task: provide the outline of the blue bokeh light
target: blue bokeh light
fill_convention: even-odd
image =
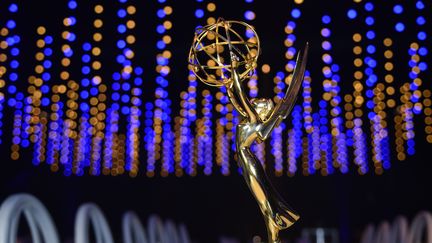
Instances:
[[[400,4],[396,5],[393,7],[393,12],[396,14],[401,14],[403,11],[403,9],[402,5],[398,5]]]
[[[9,6],[8,10],[13,13],[17,12],[18,11],[18,7],[17,4],[13,3]]]
[[[357,17],[357,11],[353,9],[349,9],[351,10],[348,10],[347,14],[348,18],[353,19]]]
[[[301,11],[299,9],[295,8],[291,11],[291,16],[294,18],[299,18],[301,15]]]
[[[195,12],[195,16],[198,18],[202,18],[204,15],[204,11],[201,9],[197,9]]]
[[[405,29],[405,25],[402,23],[400,22],[395,25],[395,30],[398,32],[403,32]]]

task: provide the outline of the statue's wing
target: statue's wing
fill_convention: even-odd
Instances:
[[[289,85],[285,95],[283,99],[281,99],[274,109],[271,115],[261,126],[258,133],[260,140],[265,140],[269,136],[273,129],[279,125],[281,121],[287,117],[291,111],[294,105],[301,87],[306,67],[308,48],[308,44],[307,42],[303,51],[299,51],[297,57],[296,64],[291,82]]]

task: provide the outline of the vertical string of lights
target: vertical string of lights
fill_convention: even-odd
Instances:
[[[102,66],[100,55],[101,53],[100,43],[103,37],[102,32],[103,21],[100,18],[105,8],[100,4],[96,4],[93,9],[96,16],[93,23],[94,30],[92,36],[93,43],[91,49],[91,63],[90,67],[91,71],[90,80],[90,97],[89,101],[90,105],[90,117],[89,121],[91,126],[90,130],[92,135],[91,144],[90,171],[90,175],[100,175],[102,168],[101,161],[102,147],[102,143],[104,136],[103,130],[105,127],[105,114],[106,104],[105,106],[106,97],[105,93],[107,88],[105,84],[103,84],[102,72],[100,70]]]
[[[363,37],[360,33],[353,33],[353,40],[355,44],[353,51],[355,55],[354,64],[356,71],[354,72],[354,76],[353,89],[354,87],[353,95],[346,95],[345,98],[346,103],[345,108],[348,112],[346,114],[347,140],[347,144],[354,146],[354,162],[358,167],[358,174],[364,174],[368,171],[366,139],[362,126],[363,126],[363,112],[362,107],[365,101],[362,92],[364,88],[362,81],[364,77],[364,74],[362,70],[363,62],[361,58],[361,54],[363,51],[361,44]],[[350,9],[347,13],[348,18],[353,19],[357,18],[357,11],[354,9]],[[354,0],[354,2],[359,3],[359,0]],[[353,105],[350,103],[353,102]]]
[[[154,130],[152,129],[153,125],[153,110],[154,106],[153,106],[152,102],[147,102],[145,105],[145,115],[144,142],[147,156],[146,163],[147,163],[146,168],[146,174],[149,178],[154,176],[155,162],[155,151],[153,139],[154,139]],[[177,174],[177,169],[176,172]]]
[[[83,175],[84,171],[84,168],[90,166],[91,148],[91,126],[89,121],[90,117],[89,113],[90,109],[90,81],[90,69],[91,57],[90,52],[92,48],[90,43],[86,42],[82,45],[82,53],[81,59],[82,65],[81,69],[80,92],[80,109],[81,113],[78,137],[77,144],[78,142],[78,148],[75,150],[79,153],[74,157],[73,169],[74,173],[78,175]]]
[[[379,108],[377,109],[377,113],[381,119],[382,127],[386,128],[388,126],[388,122],[386,120],[388,117],[387,110],[394,109],[396,103],[394,99],[395,91],[393,83],[394,77],[392,73],[393,67],[392,59],[393,55],[392,46],[393,42],[391,38],[386,38],[382,41],[385,47],[384,56],[386,60],[384,64],[384,69],[386,70],[386,74],[384,76],[384,81],[379,84],[381,87],[378,95],[380,102]],[[382,143],[383,141],[383,167],[386,169],[390,167],[390,157],[389,138],[388,129],[384,129],[380,131],[380,134],[383,138]],[[396,143],[396,151],[398,151],[398,146]],[[399,138],[396,136],[396,140]]]
[[[182,119],[181,126],[181,158],[176,164],[176,176],[183,176],[183,168],[187,174],[192,176],[196,175],[196,166],[194,156],[195,137],[192,134],[192,125],[196,118],[196,93],[197,81],[195,76],[191,70],[189,70],[188,79],[188,87],[187,92],[184,92],[181,96],[183,104],[181,112]]]
[[[47,164],[51,165],[51,171],[55,172],[59,170],[59,156],[61,145],[62,137],[62,128],[63,122],[62,118],[63,114],[63,103],[60,98],[60,94],[64,94],[66,92],[66,88],[63,84],[59,85],[52,85],[51,94],[51,106],[49,128],[48,132],[47,153]],[[70,49],[64,48],[64,50],[62,46],[62,53],[66,56],[71,54]],[[45,32],[45,28],[39,27],[37,32]],[[50,54],[52,53],[37,53],[41,56]],[[64,172],[65,176],[69,173]]]
[[[226,129],[227,121],[228,120],[226,116],[228,110],[226,106],[228,102],[226,94],[220,91],[216,94],[216,99],[222,103],[216,105],[216,110],[221,114],[221,118],[217,119],[216,124],[216,152],[215,150],[216,156],[216,161],[217,165],[221,167],[221,173],[224,175],[229,175],[230,171],[229,170],[229,164],[230,154],[229,148],[230,138],[225,130]]]
[[[382,41],[385,47],[384,56],[386,60],[384,64],[384,69],[387,71],[384,77],[385,83],[385,97],[387,97],[385,109],[381,111],[383,113],[383,117],[387,117],[386,109],[392,109],[396,106],[396,102],[394,98],[396,93],[393,82],[394,82],[393,69],[394,71],[394,65],[392,61],[394,54],[392,50],[393,46],[393,40],[388,37]],[[401,118],[400,114],[396,113],[394,118],[395,126],[395,137],[397,157],[399,161],[405,159],[403,141],[402,135],[403,135],[401,122]],[[388,134],[386,139],[388,144]],[[388,166],[386,162],[383,166]],[[386,152],[384,155],[386,156]]]
[[[77,137],[77,123],[76,121],[78,116],[76,111],[78,107],[77,99],[79,98],[79,94],[77,92],[79,88],[79,84],[71,77],[71,73],[68,72],[68,67],[70,67],[74,53],[72,46],[76,40],[76,36],[72,29],[76,23],[76,18],[71,15],[71,16],[63,18],[63,24],[64,30],[62,33],[62,38],[65,42],[62,46],[63,57],[61,60],[62,70],[59,76],[64,83],[67,83],[66,92],[67,97],[66,106],[67,108],[66,113],[66,118],[63,124],[63,130],[61,146],[61,155],[60,159],[64,167],[64,173],[68,175],[77,172],[74,167],[74,155],[78,145]],[[68,9],[73,13],[77,6],[76,2],[70,1],[68,4]]]
[[[155,99],[154,124],[155,136],[154,140],[155,146],[155,152],[156,160],[161,159],[162,163],[161,170],[161,175],[165,176],[174,171],[173,163],[174,161],[174,151],[172,142],[173,140],[173,134],[171,130],[171,101],[168,96],[167,88],[169,83],[166,78],[170,72],[169,62],[171,55],[164,57],[163,52],[171,42],[171,36],[167,33],[172,27],[172,23],[169,18],[173,11],[171,6],[165,4],[166,0],[158,0],[162,5],[164,13],[162,16],[158,16],[161,22],[157,27],[157,32],[160,38],[157,42],[156,46],[159,51],[156,58],[157,62],[156,71],[158,75],[156,78],[156,82],[158,86],[155,91]]]
[[[32,97],[28,96],[29,95],[24,95],[23,106],[24,104],[23,111],[23,120],[21,128],[21,132],[22,146],[27,148],[30,144],[31,127],[32,123],[31,118],[32,120],[32,114],[31,116],[32,110]],[[45,27],[41,27],[37,29],[37,34],[40,35],[45,34]],[[40,60],[44,58],[44,54],[42,53],[36,53],[35,58],[37,59],[35,60]],[[8,90],[13,91],[14,94],[16,91],[16,87],[14,87],[10,86]],[[29,77],[28,80],[29,83],[34,81],[34,78]],[[28,87],[26,91],[29,93],[29,89],[32,87]]]
[[[397,156],[398,160],[405,160],[406,156],[404,142],[404,131],[402,123],[403,123],[403,117],[404,115],[402,111],[404,108],[400,104],[396,109],[396,113],[394,117],[395,135],[395,139]],[[393,12],[398,15],[403,12],[403,8],[400,4],[393,7]],[[403,31],[405,27],[403,23],[399,22],[395,25],[395,31],[399,32]],[[387,62],[385,65],[385,69],[388,71],[393,71],[394,67],[392,62]],[[394,77],[391,74],[386,76],[386,81],[390,83],[393,82]],[[383,41],[386,46],[390,46],[393,44],[391,39]],[[406,85],[404,85],[399,88],[400,93],[404,93],[406,90]],[[400,97],[400,100],[404,105],[407,100],[404,95]],[[391,51],[388,55],[392,55]]]
[[[326,66],[324,68],[324,74],[327,79],[324,81],[325,93],[323,97],[325,100],[331,104],[330,110],[331,118],[330,122],[331,128],[331,141],[328,141],[328,156],[332,155],[333,165],[343,173],[348,173],[348,164],[346,140],[346,136],[343,130],[343,119],[339,116],[342,114],[342,110],[339,105],[342,100],[339,94],[340,88],[339,84],[340,80],[339,71],[339,65],[335,63],[331,54],[332,46],[330,41],[331,31],[328,26],[331,22],[331,17],[325,14],[322,18],[322,22],[326,27],[322,29],[321,33],[324,39],[321,45],[324,52],[322,59]]]
[[[301,106],[296,105],[293,109],[292,114],[292,121],[293,129],[291,129],[288,133],[288,169],[287,174],[288,176],[292,176],[296,173],[297,169],[297,165],[296,164],[297,158],[301,156],[302,150],[302,135],[301,126],[302,128],[301,119]]]
[[[315,161],[319,161],[319,146],[318,149],[318,153],[314,152],[314,141],[319,140],[319,137],[318,139],[314,137],[314,131],[317,130],[313,126],[312,121],[313,123],[312,116],[312,98],[311,94],[312,90],[311,83],[311,79],[309,71],[306,71],[304,81],[302,85],[303,87],[303,91],[302,95],[303,97],[303,113],[304,127],[306,131],[307,135],[303,138],[303,142],[302,146],[303,150],[302,165],[302,171],[303,175],[315,174],[316,169],[314,165]]]
[[[220,103],[216,105],[216,109],[220,114],[220,118],[217,119],[216,124],[216,161],[217,165],[221,167],[220,171],[225,176],[230,174],[230,146],[233,142],[233,135],[232,131],[233,125],[233,117],[232,112],[233,108],[229,101],[226,91],[226,89],[223,85],[217,93],[215,97]],[[216,22],[214,15],[216,8],[216,4],[212,2],[209,2],[206,8],[208,12],[207,24],[212,24]]]
[[[118,124],[120,107],[122,88],[121,89],[123,79],[121,72],[124,68],[124,62],[127,60],[123,54],[123,49],[126,45],[126,42],[120,38],[116,43],[119,53],[116,57],[116,62],[121,65],[120,72],[117,71],[112,74],[113,81],[111,87],[112,90],[111,97],[112,102],[107,109],[106,126],[106,130],[104,140],[104,147],[103,170],[104,175],[109,173],[115,176],[124,173],[124,168],[122,164],[125,161],[120,161],[121,158],[119,154],[125,151],[120,151],[119,143],[120,144],[119,128]],[[123,37],[122,33],[126,32],[126,27],[122,23],[116,26],[117,33]],[[126,16],[126,11],[120,7],[116,14],[121,19]],[[94,21],[100,26],[103,23]],[[127,102],[127,96],[124,96],[125,102]],[[128,77],[128,76],[125,72],[125,76]]]
[[[411,100],[413,93],[410,91],[417,88],[417,86],[411,86],[409,82],[405,82],[399,89],[401,95],[400,100],[402,104],[396,108],[398,113],[395,117],[396,142],[398,153],[398,159],[402,160],[406,160],[405,145],[406,140],[409,148],[407,150],[408,154],[412,154],[414,150],[414,136],[415,136],[413,128],[413,104]],[[415,84],[414,80],[416,79],[417,75],[416,71],[418,71],[417,63],[419,62],[419,56],[417,55],[417,51],[419,47],[418,43],[415,41],[410,43],[410,46],[408,50],[408,53],[410,57],[408,64],[411,69],[408,76],[413,82]],[[405,25],[402,21],[395,24],[395,28],[396,32],[405,32]],[[399,15],[403,13],[403,6],[399,4],[394,6],[393,7],[393,13]]]
[[[195,122],[198,122],[197,117],[196,95],[197,91],[197,81],[193,72],[189,67],[188,80],[188,90],[180,93],[181,102],[180,119],[180,138],[178,151],[180,155],[176,159],[175,173],[178,177],[183,175],[184,171],[189,175],[194,176],[197,174],[197,167],[196,163],[198,159],[197,156],[198,144],[197,137],[193,133],[192,127]],[[201,5],[202,0],[197,0],[197,7],[194,12],[195,18],[200,19],[204,17],[204,11],[200,5]],[[200,24],[195,28],[201,28]],[[212,9],[215,10],[215,4]]]
[[[301,127],[299,124],[301,117],[293,113],[293,126],[294,132],[289,131],[288,134],[287,151],[288,171],[288,175],[293,176],[296,170],[296,160],[300,155],[301,151],[306,152],[302,158],[302,170],[305,175],[313,171],[309,169],[309,154],[305,155],[308,150],[309,142],[311,140],[312,124],[312,118],[311,114],[312,110],[311,103],[312,99],[311,96],[310,76],[308,72],[306,72],[305,79],[303,83],[303,116],[305,129],[308,135],[305,138],[301,139],[302,134]],[[288,72],[292,72],[294,68],[295,64],[294,58],[297,51],[294,45],[296,38],[294,32],[297,25],[296,21],[301,17],[301,10],[298,8],[292,8],[291,15],[292,19],[290,19],[285,27],[285,32],[287,35],[284,44],[287,49],[285,56],[287,63],[284,69]],[[285,82],[277,83],[276,89],[276,93],[282,94],[280,92],[285,89],[285,84],[289,84],[291,82],[292,74],[284,78]],[[301,6],[303,4],[303,0],[295,0],[294,3]]]
[[[132,63],[135,53],[133,49],[133,45],[137,38],[131,33],[135,28],[136,24],[132,17],[136,12],[136,8],[134,5],[130,5],[123,9],[123,3],[127,3],[127,0],[119,0],[121,6],[116,15],[121,19],[124,19],[124,24],[123,22],[117,26],[117,30],[121,36],[121,38],[117,43],[120,53],[117,57],[117,62],[122,65],[121,76],[117,72],[116,76],[120,77],[123,82],[121,85],[117,82],[116,89],[117,90],[121,89],[124,94],[121,97],[121,102],[125,104],[121,108],[122,113],[127,116],[128,123],[127,127],[125,144],[126,148],[126,161],[125,168],[129,173],[130,176],[135,177],[138,172],[139,155],[138,151],[139,145],[139,136],[138,132],[140,125],[139,118],[141,114],[139,107],[141,104],[141,100],[138,96],[142,94],[142,90],[139,85],[142,85],[142,80],[141,76],[143,72],[142,68],[138,66],[134,67]],[[133,85],[128,81],[133,79]]]
[[[320,120],[320,142],[321,170],[321,174],[325,176],[333,172],[332,158],[332,138],[329,133],[328,124],[328,111],[327,104],[332,98],[332,93],[333,89],[332,85],[333,81],[333,73],[331,67],[333,61],[331,55],[327,52],[326,48],[323,48],[324,52],[322,58],[324,65],[322,69],[322,73],[324,78],[322,84],[324,92],[322,96],[322,100],[319,101],[319,105],[320,109],[319,112]],[[324,39],[323,43],[330,37],[331,33],[330,29],[325,26],[321,30],[321,35]],[[322,17],[322,22],[326,25],[330,23],[331,19],[327,14]]]
[[[203,122],[204,134],[204,161],[200,162],[199,160],[199,164],[204,164],[204,174],[209,176],[212,172],[213,156],[213,146],[212,123],[212,109],[213,107],[212,102],[213,98],[210,92],[206,88],[202,93],[203,98],[202,103]]]
[[[302,110],[300,106],[295,106],[292,115],[292,120],[293,128],[288,131],[287,150],[287,173],[289,176],[293,176],[297,169],[296,163],[297,159],[301,154],[303,142],[302,141],[302,135],[301,114],[296,114]],[[293,71],[295,64],[294,58],[297,51],[293,45],[294,45],[296,38],[294,31],[296,27],[296,20],[301,17],[301,10],[295,6],[291,11],[291,15],[292,19],[288,20],[287,24],[284,29],[287,36],[284,42],[284,44],[287,49],[285,53],[285,58],[287,59],[287,63],[284,70],[289,73]],[[292,74],[286,76],[283,72],[279,72],[274,80],[276,96],[276,102],[283,98],[286,86],[289,85],[292,79]],[[272,146],[276,144],[280,147],[280,152],[282,152],[282,134],[285,129],[284,124],[281,124],[280,129],[274,131],[272,137],[274,138]],[[272,152],[275,157],[276,175],[281,175],[283,169],[282,165],[283,161],[282,154],[272,150]],[[295,0],[294,3],[300,5],[304,2],[301,0]]]
[[[51,45],[53,41],[52,37],[47,34],[44,38],[42,34],[37,42],[39,51],[35,58],[40,62],[35,68],[36,76],[30,76],[28,81],[33,84],[29,86],[28,92],[32,95],[32,102],[33,106],[32,115],[32,122],[34,126],[33,134],[30,137],[30,142],[35,143],[34,150],[34,155],[32,159],[33,164],[37,165],[41,162],[45,160],[45,154],[47,115],[46,111],[41,109],[49,105],[49,100],[46,96],[49,91],[49,86],[45,83],[51,80],[50,70],[52,66],[52,63],[50,59],[52,51]]]
[[[407,133],[407,153],[412,156],[415,152],[415,143],[414,136],[415,138],[414,127],[414,115],[420,114],[423,108],[423,106],[420,100],[422,93],[419,89],[423,82],[421,76],[427,69],[427,63],[421,60],[427,54],[426,43],[427,35],[424,28],[425,20],[421,13],[425,7],[424,2],[420,0],[416,2],[416,7],[419,12],[418,16],[416,19],[417,29],[419,30],[416,36],[418,41],[412,42],[410,47],[409,54],[411,57],[411,61],[408,63],[411,68],[409,75],[409,77],[412,81],[409,85],[410,90],[408,94],[410,99],[407,103],[407,110],[409,110],[405,121]]]
[[[14,123],[11,151],[11,157],[14,161],[19,158],[19,152],[20,146],[27,147],[30,142],[26,139],[21,139],[22,134],[21,127],[23,119],[23,111],[22,113],[24,94],[21,92],[17,91],[15,84],[18,79],[18,74],[17,70],[19,66],[18,56],[20,52],[18,45],[21,41],[19,35],[15,33],[15,28],[17,27],[16,22],[14,17],[18,11],[18,5],[13,2],[8,6],[8,11],[11,16],[6,22],[5,26],[1,28],[0,33],[2,39],[0,45],[1,52],[0,57],[0,134],[0,144],[4,143],[1,138],[3,134],[2,125],[3,127],[3,110],[7,95],[8,93],[10,96],[7,103],[9,106],[14,108],[14,114],[13,125]],[[9,71],[7,67],[7,62],[9,65]],[[3,90],[7,89],[7,94]]]
[[[204,89],[201,93],[202,97],[201,102],[201,110],[202,118],[197,119],[195,125],[195,129],[196,133],[195,138],[195,162],[200,166],[204,167],[204,174],[209,175],[212,171],[212,166],[213,160],[212,156],[208,156],[213,154],[213,147],[212,124],[211,120],[212,114],[212,106],[211,102],[213,99],[211,94],[208,89]],[[204,8],[197,8],[195,12],[195,17],[200,19],[205,17],[205,13]],[[214,23],[215,19],[212,17],[207,18],[207,23]],[[208,6],[207,9],[214,11],[215,6]],[[215,36],[207,36],[209,39]],[[197,2],[203,2],[202,0]]]
[[[431,96],[431,91],[427,89],[426,88],[423,92],[424,101],[423,99],[424,110],[425,120],[424,118],[425,124],[426,140],[428,143],[432,143],[432,125],[431,127],[432,121],[432,111],[431,107],[432,103]]]
[[[425,117],[424,119],[425,125],[426,140],[428,143],[432,143],[432,109],[430,108],[432,104],[431,97],[431,89],[425,88],[423,91],[423,104],[424,108],[423,110]],[[429,52],[426,45],[427,34],[424,28],[417,33],[417,39],[424,45],[418,49],[418,54],[422,57],[426,57]],[[420,13],[416,20],[417,25],[421,28],[425,27],[426,21],[425,17]],[[417,1],[416,6],[419,12],[424,10],[425,6],[424,1]],[[422,66],[422,71],[426,71],[428,67],[425,62]],[[426,81],[427,79],[423,80]]]
[[[179,151],[179,155],[176,159],[175,172],[176,176],[183,176],[183,169],[186,169],[186,172],[190,175],[196,175],[195,166],[193,162],[193,150],[194,142],[191,133],[191,122],[189,118],[193,115],[195,118],[195,113],[191,113],[191,106],[190,102],[192,101],[191,95],[193,89],[195,95],[195,86],[190,87],[192,82],[196,86],[196,78],[192,71],[189,71],[188,77],[189,85],[188,91],[181,92],[180,97],[182,99],[181,103],[180,118],[180,132]]]
[[[127,45],[134,41],[134,37],[125,38],[126,33],[130,27],[134,27],[135,23],[124,20],[129,13],[123,8],[123,4],[127,1],[119,1],[120,6],[116,14],[120,22],[117,26],[116,30],[119,35],[119,38],[116,43],[118,50],[118,54],[116,57],[116,61],[120,66],[120,70],[113,73],[112,77],[114,81],[112,84],[112,88],[113,92],[111,96],[113,103],[108,110],[107,124],[108,136],[105,136],[105,146],[104,167],[111,170],[111,174],[116,175],[124,173],[125,169],[124,153],[127,153],[123,147],[124,144],[128,149],[130,144],[122,140],[130,136],[130,126],[129,122],[126,129],[127,136],[125,137],[119,134],[118,120],[121,114],[127,117],[127,121],[131,121],[129,115],[131,111],[129,107],[130,96],[127,92],[131,89],[129,82],[133,71],[132,67],[131,58],[135,55]],[[126,167],[130,168],[131,162],[130,157],[126,154]],[[112,159],[108,156],[112,153]]]
[[[381,141],[385,138],[386,134],[385,132],[379,133],[386,130],[382,127],[381,116],[376,112],[383,108],[384,103],[380,101],[380,96],[382,96],[382,88],[377,83],[378,79],[374,70],[377,66],[377,62],[374,56],[376,49],[374,42],[376,35],[373,29],[376,20],[372,15],[375,8],[371,1],[364,4],[364,9],[369,13],[364,20],[368,29],[365,36],[366,36],[365,44],[367,44],[366,51],[363,61],[366,66],[365,71],[366,87],[366,98],[367,96],[366,106],[369,111],[367,117],[370,122],[372,159],[375,169],[374,168],[375,173],[379,175],[383,173],[383,151]]]
[[[253,76],[252,74],[252,76],[249,80],[247,85],[249,89],[249,96],[252,98],[256,98],[258,93],[257,78],[258,75],[255,69]],[[252,25],[253,25],[253,20],[255,20],[256,16],[255,12],[253,10],[247,9],[244,14],[244,17],[246,21]],[[255,38],[254,33],[252,30],[247,29],[245,33],[246,37],[248,38],[247,42],[255,42]],[[251,4],[253,4],[254,0],[245,0],[246,5],[248,6]]]
[[[354,140],[358,141],[354,138],[354,115],[355,111],[353,111],[353,102],[356,103],[356,98],[360,92],[356,90],[357,84],[363,77],[363,73],[359,68],[361,65],[361,61],[359,57],[362,51],[362,49],[359,43],[361,39],[361,34],[355,33],[352,38],[354,42],[353,53],[355,57],[354,60],[355,71],[353,75],[354,80],[353,85],[354,90],[352,94],[347,93],[344,97],[345,122],[346,134],[347,140],[346,138],[346,143],[348,147],[354,147]],[[349,9],[347,12],[347,16],[350,20],[354,20],[357,16],[357,11],[354,9]],[[359,157],[358,155],[359,151],[356,146],[354,149],[354,163],[358,166]]]
[[[6,100],[4,89],[6,85],[5,77],[7,73],[6,60],[7,62],[8,57],[6,53],[9,46],[7,42],[7,37],[9,33],[9,29],[6,27],[2,27],[1,31],[0,32],[1,36],[0,43],[0,47],[1,51],[0,56],[0,144],[2,144],[3,143],[1,138],[3,134],[2,128],[3,124],[3,113],[4,105],[3,105]],[[11,12],[9,6],[9,12]],[[17,8],[17,5],[14,6]],[[8,20],[8,22],[10,21],[12,20]]]
[[[282,133],[286,126],[285,123],[281,123],[278,127],[274,129],[270,143],[271,150],[271,154],[273,155],[275,163],[274,168],[276,176],[280,176],[283,175],[283,150]],[[283,90],[285,88],[285,84],[283,81],[286,75],[282,72],[278,72],[272,81],[277,84],[275,90],[276,95],[275,99],[275,103],[280,101],[284,97]],[[257,145],[257,152],[265,149],[265,147],[261,148],[260,147],[261,144]]]
[[[228,132],[227,128],[228,118],[232,119],[232,116],[229,116],[228,107],[228,98],[226,93],[226,89],[223,85],[216,94],[216,100],[221,102],[215,106],[216,110],[220,115],[220,119],[219,117],[216,121],[216,141],[215,145],[216,147],[215,151],[216,157],[216,164],[221,167],[221,173],[224,175],[229,175],[230,171],[229,170],[230,166],[229,165],[230,149],[229,147],[232,137],[228,136]],[[210,14],[216,10],[216,5],[211,2],[207,4],[207,10]],[[214,17],[210,16],[207,19],[207,24],[212,24],[216,21]]]
[[[192,133],[192,125],[196,118],[196,93],[197,81],[193,72],[189,67],[188,80],[188,90],[180,93],[181,102],[180,119],[180,134],[179,148],[178,148],[180,156],[176,158],[175,173],[178,177],[182,176],[185,170],[188,175],[195,176],[196,174],[196,168],[194,154],[194,149],[196,141]],[[202,9],[198,8],[195,11],[195,17],[200,18]],[[158,10],[158,16],[163,17],[166,13],[162,10]],[[198,3],[202,1],[197,0]]]
[[[26,98],[25,115],[26,123],[29,126],[26,126],[25,133],[30,136],[30,142],[35,144],[34,151],[34,156],[32,160],[33,164],[40,164],[38,153],[41,153],[38,141],[42,138],[42,128],[40,125],[40,119],[42,111],[41,106],[43,94],[42,89],[44,87],[44,81],[49,81],[50,77],[48,70],[52,65],[51,61],[45,59],[46,57],[43,53],[45,49],[52,50],[49,46],[52,42],[52,37],[46,34],[46,29],[42,26],[37,28],[37,32],[39,39],[37,39],[36,44],[38,50],[35,56],[37,63],[34,68],[34,75],[29,76],[28,80],[29,84],[27,91],[30,95]]]

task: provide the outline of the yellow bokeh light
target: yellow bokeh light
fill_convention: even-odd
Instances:
[[[383,42],[384,44],[384,45],[388,47],[392,45],[393,42],[391,38],[386,38],[386,40],[385,38]]]
[[[67,80],[69,77],[69,73],[66,71],[62,71],[60,74],[60,78],[63,80]]]
[[[3,27],[0,31],[0,34],[3,36],[5,36],[9,34],[9,30],[8,29]]]
[[[393,56],[393,52],[389,50],[387,50],[386,52],[385,50],[384,56],[388,59],[392,58]]]
[[[169,35],[165,35],[162,39],[165,44],[170,44],[172,39],[171,38]]]
[[[103,25],[103,21],[100,19],[95,19],[93,24],[95,28],[101,28]]]
[[[392,83],[394,80],[394,76],[390,74],[387,74],[385,77],[385,81],[388,83]]]
[[[210,12],[212,12],[216,10],[216,5],[213,3],[208,3],[207,6],[207,10]]]
[[[172,28],[172,22],[168,20],[165,20],[163,24],[164,28],[168,30]]]
[[[212,17],[208,17],[210,18],[207,18],[207,24],[210,24],[208,25],[216,23],[216,19]]]
[[[357,55],[361,54],[362,52],[362,48],[359,46],[355,46],[353,49],[353,53]]]
[[[389,71],[393,70],[393,64],[390,62],[385,63],[385,66],[384,66],[387,71]]]
[[[92,54],[95,56],[99,56],[101,53],[101,49],[99,47],[96,47],[92,48]]]
[[[132,15],[136,13],[136,9],[135,6],[131,6],[133,5],[129,6],[128,5],[127,10],[128,14]]]
[[[129,35],[126,37],[126,41],[128,44],[132,44],[135,43],[136,39],[135,40],[135,36],[131,35]]]
[[[102,34],[100,33],[94,33],[93,36],[93,40],[97,42],[101,41],[102,39]]]
[[[418,50],[419,46],[419,44],[415,42],[413,42],[412,44],[411,42],[410,48],[414,50]]]
[[[46,32],[46,28],[43,26],[39,26],[37,29],[37,33],[40,35],[44,35]]]
[[[43,48],[45,45],[45,41],[41,39],[37,40],[37,43],[36,44],[38,48]]]
[[[362,66],[363,62],[362,60],[363,59],[357,58],[354,60],[354,64],[357,68],[358,67]]]
[[[61,62],[62,66],[65,66],[66,67],[70,65],[70,59],[68,58],[62,58]]]
[[[164,11],[166,15],[168,15],[172,14],[173,9],[171,8],[173,7],[167,6],[165,8],[164,6]]]
[[[101,67],[101,63],[98,61],[94,61],[92,64],[92,68],[95,70],[99,70]]]
[[[362,40],[362,36],[358,33],[357,33],[353,35],[353,40],[356,42],[360,42]]]
[[[128,29],[132,29],[135,28],[135,21],[131,20],[128,20],[126,24]]]
[[[104,9],[102,5],[96,5],[94,8],[95,13],[99,14],[103,12]]]
[[[271,68],[270,69],[270,65],[266,64],[263,64],[261,68],[262,72],[266,74],[269,73]]]

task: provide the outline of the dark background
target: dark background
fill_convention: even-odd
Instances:
[[[221,176],[216,170],[212,176],[183,177],[147,178],[142,171],[137,178],[99,176],[65,177],[60,173],[51,173],[46,165],[35,167],[31,165],[31,150],[23,150],[21,159],[15,162],[10,159],[10,134],[6,128],[11,127],[11,107],[4,110],[3,143],[0,147],[1,154],[0,181],[0,202],[13,193],[29,192],[41,199],[49,209],[64,239],[72,237],[74,216],[79,204],[91,201],[97,203],[105,212],[116,238],[120,240],[121,231],[120,222],[122,213],[129,209],[137,212],[144,219],[154,212],[164,218],[186,223],[193,239],[202,242],[215,242],[222,235],[237,238],[243,241],[250,240],[254,234],[265,235],[265,227],[257,206],[242,177],[234,173],[228,177]],[[357,242],[361,231],[367,223],[393,219],[401,213],[411,219],[421,210],[430,210],[432,206],[430,192],[432,163],[428,150],[432,147],[425,142],[423,117],[416,117],[415,121],[417,154],[402,162],[393,159],[392,168],[379,177],[371,173],[360,177],[353,166],[348,174],[343,175],[337,174],[326,177],[316,176],[272,177],[273,182],[283,196],[301,215],[301,220],[283,234],[284,238],[293,239],[300,235],[302,229],[310,227],[329,227],[339,229],[342,242]],[[312,73],[314,112],[318,109],[316,104],[320,98],[322,56],[320,31],[322,14],[329,14],[332,18],[332,59],[341,66],[342,94],[352,92],[352,34],[356,32],[365,33],[366,29],[362,20],[349,21],[345,14],[348,8],[357,8],[360,14],[359,18],[364,19],[363,3],[357,4],[345,1],[307,1],[299,7],[303,14],[297,22],[295,47],[302,48],[305,41],[309,41],[311,46],[308,68]],[[259,1],[249,4],[236,0],[232,1],[216,1],[217,10],[214,16],[221,16],[227,19],[242,19],[245,9],[255,10],[257,17],[252,23],[256,28],[262,42],[262,55],[258,63],[269,63],[273,69],[269,75],[259,74],[260,95],[270,97],[273,83],[272,79],[276,71],[284,69],[285,62],[283,41],[286,35],[283,30],[294,4],[290,1]],[[28,1],[20,5],[17,31],[22,32],[21,55],[21,79],[25,90],[26,77],[34,66],[34,57],[37,25],[46,25],[48,33],[54,36],[54,49],[60,50],[61,20],[69,14],[65,1],[46,1]],[[414,2],[406,5],[404,15],[395,17],[392,13],[392,6],[399,1],[390,1],[386,3],[375,4],[376,10],[372,13],[377,18],[375,23],[377,52],[382,53],[382,41],[386,36],[394,39],[395,65],[395,74],[398,84],[408,81],[408,47],[417,32],[415,21],[416,12]],[[173,1],[172,32],[173,44],[168,47],[173,53],[170,78],[170,97],[173,101],[173,113],[178,114],[178,93],[187,88],[187,55],[196,24],[204,22],[205,18],[198,22],[193,13],[199,4],[203,9],[206,4],[189,1]],[[135,61],[144,67],[146,78],[143,97],[153,93],[155,86],[156,47],[157,1],[136,1],[137,13],[135,19],[137,40]],[[104,4],[104,33],[103,50],[104,69],[118,68],[113,60],[117,35],[115,29],[117,19],[114,15],[119,3],[95,1]],[[92,17],[90,3],[80,3],[75,15],[79,21],[76,31],[78,43],[90,38],[88,33]],[[1,25],[9,17],[5,7],[11,2],[1,1]],[[406,22],[407,30],[402,33],[395,32],[393,26],[398,21]],[[430,72],[427,80],[423,87],[430,87]],[[109,79],[112,72],[108,71],[104,80]],[[380,53],[377,60],[382,65],[382,57]],[[58,61],[53,70],[59,67]],[[199,83],[200,90],[205,86]],[[430,14],[426,18],[430,22]]]

